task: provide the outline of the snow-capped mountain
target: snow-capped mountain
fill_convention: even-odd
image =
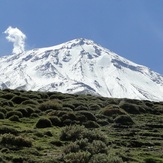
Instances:
[[[87,93],[102,96],[109,97],[124,98],[145,99],[157,101],[163,101],[163,76],[155,72],[144,66],[132,62],[104,48],[90,40],[84,39],[76,39],[56,46],[45,48],[35,49],[24,52],[25,53],[11,55],[0,58],[0,89],[10,88],[11,89],[17,89],[45,91],[56,91],[66,93]]]

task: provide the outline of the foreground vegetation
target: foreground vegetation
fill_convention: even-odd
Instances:
[[[0,162],[5,163],[42,163],[93,163],[120,163],[124,162],[135,163],[163,163],[163,102],[155,102],[125,99],[116,99],[112,98],[96,97],[89,95],[75,95],[47,92],[39,92],[11,90],[0,91]]]

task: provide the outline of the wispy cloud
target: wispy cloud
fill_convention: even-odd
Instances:
[[[6,37],[6,38],[8,41],[13,43],[13,48],[12,52],[13,54],[17,54],[21,53],[25,51],[25,44],[26,36],[20,29],[11,27],[10,25],[4,32],[7,36]]]

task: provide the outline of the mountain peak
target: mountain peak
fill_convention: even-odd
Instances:
[[[78,38],[56,46],[50,47],[31,50],[18,55],[7,56],[0,59],[0,89],[10,88],[11,89],[19,89],[39,91],[56,91],[66,93],[89,93],[100,96],[122,98],[127,98],[144,99],[158,101],[163,100],[163,77],[157,73],[144,66],[132,62],[106,49],[90,40],[82,38]]]

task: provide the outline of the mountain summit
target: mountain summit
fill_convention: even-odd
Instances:
[[[7,56],[0,58],[0,89],[4,89],[8,88],[13,89],[18,89],[38,91],[56,91],[66,93],[87,93],[101,96],[110,97],[123,98],[144,99],[158,101],[163,100],[163,76],[155,72],[144,66],[132,62],[89,40],[85,39],[76,39],[56,46],[31,50],[18,54]]]

